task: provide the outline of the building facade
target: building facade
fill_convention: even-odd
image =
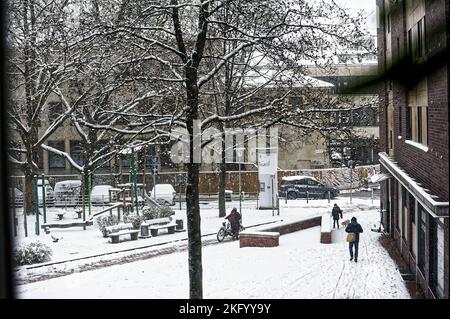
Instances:
[[[383,77],[384,87],[380,95],[380,147],[379,160],[386,179],[381,182],[381,203],[384,230],[395,240],[397,248],[408,265],[416,280],[428,298],[449,298],[449,215],[448,211],[449,189],[448,135],[448,114],[449,72],[446,58],[449,44],[449,2],[444,0],[425,1],[421,0],[396,1],[388,0],[377,0],[379,63],[380,73]]]

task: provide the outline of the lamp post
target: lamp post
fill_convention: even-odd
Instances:
[[[352,177],[352,173],[354,161],[353,160],[349,160],[348,162],[348,166],[350,169],[350,203],[352,203],[352,181],[353,181]]]
[[[239,171],[239,211],[241,215],[241,221],[242,219],[242,191],[241,172],[241,165],[243,161],[242,161],[245,148],[236,148],[237,155],[238,159]]]

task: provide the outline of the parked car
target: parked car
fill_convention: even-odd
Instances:
[[[153,188],[149,194],[150,197],[154,199],[160,204],[170,205],[174,205],[175,199],[177,194],[174,188],[171,184],[157,184],[155,185],[156,189],[156,199],[155,196],[155,188]]]
[[[46,206],[51,206],[55,204],[55,196],[54,191],[48,180],[44,180],[45,190],[45,194]],[[42,179],[38,179],[37,181],[38,193],[38,201],[39,205],[43,205],[43,202]]]
[[[60,181],[55,184],[55,206],[74,206],[78,205],[80,201],[81,187],[81,180],[67,180],[65,181]]]
[[[288,199],[305,198],[307,197],[307,192],[309,193],[309,197],[313,198],[328,198],[328,193],[331,199],[338,196],[339,192],[338,188],[331,186],[327,186],[323,184],[313,177],[309,176],[289,176],[284,178],[283,176],[279,191],[279,196],[283,198],[287,196]]]
[[[91,203],[94,204],[99,204],[110,203],[111,200],[115,201],[115,195],[111,194],[112,198],[110,198],[110,194],[109,190],[113,188],[113,186],[109,185],[97,185],[92,188],[91,195]]]

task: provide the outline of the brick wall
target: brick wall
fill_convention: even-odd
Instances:
[[[293,232],[313,227],[318,226],[320,226],[321,222],[321,217],[316,217],[314,218],[308,219],[303,221],[295,222],[288,224],[283,225],[269,228],[263,230],[265,231],[278,232],[282,235]]]
[[[279,237],[247,237],[241,236],[239,242],[240,240],[240,248],[245,247],[274,247],[279,246]]]

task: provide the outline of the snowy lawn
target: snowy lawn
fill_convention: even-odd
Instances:
[[[360,254],[358,263],[349,262],[348,245],[345,241],[345,234],[342,227],[338,230],[333,230],[333,244],[320,244],[320,226],[281,236],[279,247],[270,248],[240,247],[238,241],[229,241],[222,244],[203,247],[203,285],[205,298],[383,298],[410,298],[402,279],[393,262],[378,241],[379,234],[369,230],[379,219],[379,213],[374,209],[345,215],[344,209],[344,218],[356,216],[364,229],[360,244]],[[83,272],[39,282],[17,286],[19,298],[189,298],[188,282],[187,251],[182,251],[145,260]]]

